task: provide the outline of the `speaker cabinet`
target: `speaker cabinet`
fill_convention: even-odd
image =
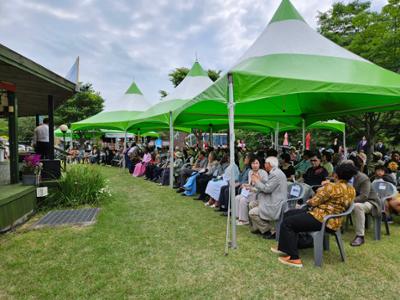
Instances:
[[[43,167],[41,172],[41,176],[42,180],[48,180],[59,179],[61,176],[61,160],[56,160],[44,159],[40,161],[43,163]]]

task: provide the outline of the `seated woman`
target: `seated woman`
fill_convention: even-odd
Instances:
[[[256,192],[252,191],[251,187],[254,187],[255,182],[251,181],[252,175],[259,176],[261,181],[267,181],[268,175],[266,171],[260,168],[261,164],[257,157],[252,157],[250,161],[251,170],[249,171],[248,182],[242,185],[242,193],[236,196],[236,202],[237,214],[238,218],[237,225],[249,225],[249,203],[256,200]]]
[[[144,176],[145,181],[146,180],[152,180],[154,177],[154,172],[156,167],[157,161],[157,156],[155,152],[151,153],[151,159],[149,163],[147,164]]]
[[[232,166],[228,166],[225,170],[222,177],[220,176],[216,178],[209,181],[207,185],[205,193],[210,196],[210,197],[209,201],[204,205],[214,207],[219,207],[219,198],[222,186],[228,185],[228,184],[231,177],[231,171],[233,168],[233,175],[235,179],[235,181],[238,181],[239,177],[239,170],[238,166],[235,164]],[[227,162],[229,162],[229,155],[227,155],[226,158]],[[223,165],[220,166],[223,167]]]
[[[286,153],[283,153],[280,158],[281,158],[280,164],[280,168],[286,176],[286,177],[288,180],[289,181],[294,181],[295,177],[295,171],[294,167],[291,162],[291,159],[290,154]]]
[[[215,152],[211,151],[208,156],[208,163],[205,172],[200,172],[200,174],[196,179],[196,189],[199,196],[196,200],[205,200],[206,196],[205,192],[207,185],[207,184],[211,179],[220,175],[219,173],[218,175],[219,163],[217,159],[216,161],[216,157]]]
[[[135,166],[135,167],[134,171],[132,175],[135,177],[139,177],[144,175],[146,167],[146,166],[151,160],[151,153],[150,153],[148,148],[146,147],[144,150],[144,154],[142,159],[141,162],[137,163]]]
[[[333,214],[339,214],[345,212],[355,198],[356,194],[355,190],[348,182],[351,178],[357,174],[357,168],[351,164],[341,164],[336,169],[334,176],[334,184],[327,181],[323,182],[323,186],[319,188],[313,198],[307,201],[309,207],[309,211],[302,209],[297,209],[291,210],[285,213],[280,229],[279,243],[277,247],[271,247],[271,251],[280,255],[279,262],[290,266],[303,267],[298,251],[298,237],[300,232],[311,232],[320,230],[325,216]],[[343,220],[341,218],[330,219],[327,223],[327,229],[335,231],[341,228]]]
[[[245,155],[243,165],[244,165],[239,176],[239,181],[235,183],[235,187],[237,188],[235,190],[236,196],[239,192],[239,190],[242,185],[243,184],[247,184],[249,180],[249,173],[251,169],[250,161],[255,157],[252,153],[249,152]],[[220,211],[222,211],[224,215],[228,215],[227,214],[229,199],[229,187],[228,185],[221,187],[220,198],[219,196],[220,207]],[[261,163],[260,161],[260,165],[263,166],[263,159]]]

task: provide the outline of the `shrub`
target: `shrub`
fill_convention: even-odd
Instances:
[[[53,197],[51,206],[72,207],[83,205],[98,205],[103,201],[111,197],[111,194],[107,185],[107,181],[101,173],[98,166],[88,165],[72,165],[59,181],[59,190]]]

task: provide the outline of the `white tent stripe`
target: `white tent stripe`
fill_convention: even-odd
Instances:
[[[328,39],[319,34],[303,21],[295,20],[287,20],[285,21],[275,22],[268,25],[260,36],[238,61],[241,62],[249,58],[260,57],[273,54],[296,54],[313,55],[333,57],[369,62],[366,60],[337,45]]]

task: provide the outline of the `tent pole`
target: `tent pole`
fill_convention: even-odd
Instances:
[[[208,125],[210,126],[209,129],[209,143],[210,147],[213,147],[213,131],[212,124]]]
[[[230,166],[231,170],[229,186],[229,194],[231,206],[231,224],[232,228],[231,237],[231,248],[235,249],[237,248],[236,227],[236,215],[235,190],[235,176],[234,172],[235,158],[235,144],[234,121],[234,101],[233,78],[231,73],[228,74],[229,90],[229,101],[228,105],[229,111],[229,137],[230,159]]]
[[[170,111],[169,121],[170,129],[170,148],[169,146],[170,152],[170,170],[169,168],[170,175],[169,182],[170,188],[173,188],[174,178],[174,137],[174,133],[172,117],[172,111]]]
[[[274,146],[274,139],[273,132],[270,133],[271,148],[275,147]]]
[[[275,137],[275,143],[276,151],[279,151],[279,125],[280,125],[278,121],[277,123]]]
[[[347,158],[347,154],[349,153],[347,153],[346,138],[346,130],[344,127],[343,134],[343,142],[344,154],[346,160]]]
[[[305,150],[305,120],[303,117],[302,122],[302,152],[306,151]]]
[[[124,171],[126,167],[126,157],[125,152],[126,152],[127,136],[127,130],[125,130],[124,142],[123,151],[123,167]]]

